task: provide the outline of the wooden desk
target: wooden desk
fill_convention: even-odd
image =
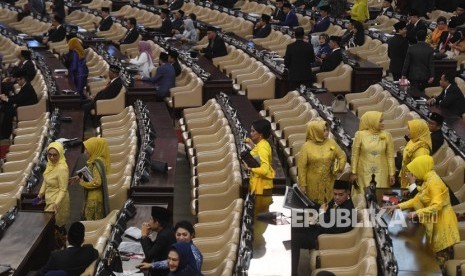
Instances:
[[[0,242],[0,259],[2,264],[8,264],[16,270],[12,275],[22,276],[26,275],[29,271],[40,269],[45,264],[49,257],[50,253],[54,247],[54,215],[51,213],[36,212],[20,211],[15,220],[6,231]]]
[[[378,65],[369,61],[361,59],[357,56],[353,55],[348,55],[357,61],[356,65],[352,66],[353,69],[352,76],[351,92],[361,92],[365,91],[368,87],[381,81],[383,74],[383,69]]]

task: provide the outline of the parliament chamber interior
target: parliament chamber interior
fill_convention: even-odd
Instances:
[[[1,83],[0,108],[0,275],[114,275],[193,275],[217,276],[240,275],[465,275],[465,32],[465,1],[375,0],[215,0],[211,1],[81,0],[1,0],[0,5],[0,37]],[[162,257],[150,258],[165,229],[187,220],[194,226],[190,241],[201,254],[201,268],[191,267],[186,258],[198,260],[194,250],[185,256],[178,248],[179,267],[171,268],[173,243],[167,244]],[[91,245],[99,254],[81,267],[68,270],[82,255],[71,258],[69,266],[46,270],[54,255],[69,249],[65,244],[72,241],[71,223],[78,221],[85,227],[82,243]],[[339,207],[337,191],[347,195],[357,220],[349,230],[331,232],[321,228],[321,216]],[[427,147],[424,159],[412,152],[422,145]],[[384,146],[381,153],[367,147],[376,141]],[[414,167],[419,159],[427,160],[421,168],[423,178]],[[165,225],[157,212],[161,207],[168,215]],[[155,245],[147,250],[142,240],[149,239]],[[408,217],[404,223],[394,223],[395,216]],[[163,273],[155,268],[155,261],[165,264]],[[423,131],[420,138],[414,138],[416,126]],[[142,269],[141,262],[153,263],[149,269]],[[161,230],[144,228],[156,223]],[[337,183],[352,183],[343,189]],[[432,219],[421,220],[426,212]]]

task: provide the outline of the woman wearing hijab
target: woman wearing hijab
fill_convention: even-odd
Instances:
[[[150,45],[149,42],[145,41],[139,41],[139,56],[135,58],[129,60],[130,63],[138,66],[140,74],[144,77],[151,77],[150,74],[153,68],[154,68],[152,50]]]
[[[69,216],[69,198],[68,187],[69,171],[64,154],[64,149],[62,144],[58,142],[51,142],[48,147],[47,156],[48,162],[45,170],[43,174],[43,182],[37,198],[45,199],[46,205],[44,211],[48,211],[55,212],[56,226],[63,226],[68,222]]]
[[[367,0],[355,0],[355,2],[350,11],[351,20],[352,19],[358,21],[362,23],[366,22],[370,17],[369,14]]]
[[[179,242],[174,244],[173,244],[169,252],[168,257],[168,266],[170,271],[168,276],[199,276],[202,274],[197,270],[196,266],[196,262],[189,243],[183,242]]]
[[[351,181],[357,180],[359,186],[358,189],[354,189],[354,193],[364,193],[365,188],[369,186],[373,174],[375,174],[375,179],[377,183],[377,187],[381,187],[385,188],[389,187],[395,183],[395,171],[394,156],[395,158],[394,146],[391,134],[383,129],[383,113],[376,111],[368,111],[361,118],[359,127],[359,131],[356,132],[354,141],[352,147],[351,168],[352,172],[351,177]]]
[[[93,137],[83,143],[89,158],[87,162],[87,168],[92,174],[92,180],[87,181],[80,176],[80,185],[86,190],[86,199],[84,209],[84,215],[86,220],[96,220],[104,218],[109,212],[107,184],[106,174],[109,174],[111,166],[110,159],[109,148],[105,138]]]
[[[176,33],[175,38],[187,43],[191,45],[195,45],[197,42],[197,33],[192,20],[190,19],[186,19],[182,22],[184,22],[184,32],[181,34],[177,34]]]
[[[432,147],[431,135],[429,130],[428,125],[424,120],[420,119],[415,119],[408,122],[409,138],[410,139],[407,143],[403,151],[402,156],[402,165],[399,176],[402,188],[406,188],[409,183],[407,176],[408,170],[407,165],[414,159],[419,156],[425,155],[429,155]]]
[[[298,177],[300,189],[311,199],[320,204],[328,203],[333,197],[333,187],[336,175],[342,171],[346,163],[346,155],[339,146],[333,139],[328,138],[329,130],[326,121],[311,121],[307,128],[306,141],[300,151],[298,161]]]
[[[68,57],[68,61],[69,66],[68,70],[71,77],[75,85],[77,91],[80,95],[81,99],[84,99],[84,88],[87,84],[88,70],[86,63],[85,55],[85,51],[79,39],[77,38],[71,38],[68,43],[69,50]]]
[[[436,255],[436,259],[444,272],[444,263],[452,257],[452,246],[460,241],[457,218],[451,206],[448,188],[433,169],[434,165],[433,158],[427,154],[416,158],[406,166],[409,172],[408,177],[409,182],[415,185],[416,181],[418,185],[418,192],[415,197],[407,201],[394,206],[387,207],[391,213],[398,208],[402,210],[407,209],[415,209],[407,215],[409,219],[418,218],[419,222],[424,225],[428,244]]]

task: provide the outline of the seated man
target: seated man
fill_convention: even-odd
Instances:
[[[107,7],[102,7],[101,12],[101,16],[102,18],[99,24],[97,25],[96,26],[96,30],[99,31],[108,31],[111,27],[113,25],[113,21],[111,16],[110,15],[110,9]]]
[[[174,66],[168,62],[168,54],[164,52],[161,52],[159,58],[159,66],[154,77],[143,77],[139,75],[135,75],[135,79],[152,82],[155,86],[156,96],[157,100],[161,100],[166,97],[170,96],[170,89],[175,87],[175,80],[176,78]]]
[[[217,35],[217,30],[215,27],[209,26],[207,30],[207,36],[209,41],[208,46],[202,49],[201,52],[205,54],[204,55],[206,58],[211,59],[227,55],[227,51],[225,43],[223,39]]]
[[[340,39],[342,39],[338,36],[330,36],[329,45],[331,49],[331,53],[324,59],[323,60],[320,69],[321,72],[328,72],[333,70],[338,66],[339,66],[343,59],[342,53],[340,47]]]
[[[336,234],[349,232],[352,228],[354,217],[351,215],[356,211],[350,195],[351,186],[349,182],[340,180],[336,180],[333,187],[333,198],[328,204],[324,204],[318,207],[319,212],[318,223],[314,225],[305,225],[302,227],[292,227],[291,231],[292,275],[297,275],[297,271],[300,255],[300,248],[311,249],[315,249],[317,239],[320,234]],[[297,212],[293,212],[293,216],[297,214]]]
[[[11,136],[13,125],[13,119],[15,115],[17,107],[31,105],[36,104],[38,101],[36,93],[32,85],[26,79],[25,72],[21,70],[14,75],[20,88],[18,93],[11,96],[8,96],[4,94],[0,94],[0,109],[3,114],[3,118],[1,128],[0,139],[7,139]]]
[[[168,53],[168,61],[173,67],[175,71],[175,75],[176,77],[180,75],[182,71],[182,68],[178,60],[178,56],[179,56],[178,52],[175,50],[169,50]]]
[[[287,26],[291,28],[298,26],[299,26],[298,18],[297,17],[294,10],[293,10],[291,5],[289,2],[285,2],[283,5],[283,11],[285,15],[284,18],[286,19],[282,22],[278,23],[278,24],[283,26]]]
[[[64,26],[62,25],[63,23],[63,18],[57,15],[55,15],[51,18],[51,22],[52,26],[49,30],[44,36],[45,36],[42,40],[43,43],[46,44],[49,42],[57,42],[62,41],[65,39],[66,35],[66,30]]]
[[[139,33],[137,29],[137,22],[135,18],[133,17],[126,19],[127,24],[127,28],[128,30],[125,35],[120,41],[115,43],[116,45],[129,44],[133,43],[138,39],[139,35]]]
[[[84,128],[88,117],[91,116],[91,110],[96,109],[96,100],[110,99],[115,98],[121,90],[123,84],[121,79],[119,75],[120,71],[120,68],[114,65],[110,65],[109,74],[110,81],[105,88],[98,92],[95,98],[91,97],[84,102],[82,106],[84,113]],[[94,126],[96,121],[93,120]]]
[[[184,30],[184,22],[183,20],[184,16],[184,12],[183,10],[179,10],[175,12],[174,13],[175,18],[172,22],[172,33],[182,33]]]
[[[31,52],[28,50],[21,50],[19,56],[19,60],[16,67],[15,65],[11,70],[11,74],[13,75],[21,70],[24,72],[26,80],[30,82],[33,80],[36,74],[36,69],[34,64],[31,58]],[[5,94],[12,91],[14,83],[14,78],[8,77],[3,79],[1,85],[1,93]]]
[[[66,272],[66,275],[79,275],[84,272],[87,267],[95,260],[99,257],[98,252],[92,245],[88,244],[83,245],[85,233],[85,226],[80,222],[74,222],[70,227],[67,235],[68,245],[67,249],[52,252],[48,261],[44,267],[39,271],[39,275],[45,275],[49,272],[54,271],[62,271]]]
[[[463,94],[455,82],[455,74],[451,74],[442,74],[439,82],[441,87],[443,90],[437,97],[433,97],[428,100],[428,105],[437,105],[451,113],[457,116],[461,117],[464,112],[465,114],[465,98]]]
[[[271,18],[270,16],[266,14],[262,14],[261,18],[256,24],[253,31],[253,38],[264,38],[268,36],[271,32],[271,27],[270,22]]]
[[[145,256],[144,262],[148,262],[148,263],[165,260],[167,259],[169,250],[171,245],[176,242],[175,233],[169,222],[171,219],[171,215],[167,209],[153,205],[151,212],[151,217],[149,221],[142,224],[141,229],[141,238],[140,242],[142,246]],[[162,269],[153,269],[151,275],[167,275],[169,271]],[[156,238],[152,241],[149,236],[152,232],[156,232]]]
[[[172,34],[172,30],[173,28],[172,23],[169,17],[170,11],[171,10],[165,9],[161,9],[161,11],[160,16],[162,20],[162,24],[160,28],[156,28],[155,31],[167,36],[171,36]]]
[[[433,112],[429,115],[428,122],[428,126],[431,133],[432,147],[431,151],[431,155],[434,155],[439,148],[443,145],[444,141],[444,136],[442,131],[442,127],[444,119],[444,117],[439,114],[435,112]]]
[[[311,34],[317,32],[324,32],[329,28],[330,24],[330,20],[329,16],[330,10],[330,6],[325,5],[325,6],[320,7],[320,15],[321,15],[316,22],[313,22],[314,24],[309,34]]]

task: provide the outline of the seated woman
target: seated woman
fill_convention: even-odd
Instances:
[[[144,77],[150,77],[151,72],[154,67],[153,61],[152,50],[150,45],[149,42],[145,41],[139,41],[139,56],[135,58],[129,60],[130,63],[138,66],[140,74]]]
[[[342,36],[341,39],[341,46],[345,47],[346,48],[350,48],[360,46],[364,44],[365,40],[365,36],[363,24],[358,21],[352,19],[348,25],[347,30]]]
[[[168,265],[170,272],[167,276],[198,276],[202,275],[200,271],[196,268],[195,259],[193,254],[189,243],[181,242],[172,245],[168,255]]]
[[[329,46],[329,37],[326,33],[322,33],[319,37],[319,42],[320,46],[315,54],[315,63],[311,66],[314,67],[319,67],[322,63],[325,58],[330,55],[331,51],[332,51],[330,47]]]
[[[185,19],[184,22],[184,30],[182,34],[175,34],[175,38],[181,41],[191,45],[195,45],[196,44],[198,39],[196,29],[195,29],[193,21],[190,19]]]
[[[432,45],[433,48],[436,48],[439,42],[441,35],[444,31],[448,31],[447,20],[445,17],[441,16],[436,19],[437,25],[433,32],[431,34],[427,39],[427,42]]]

